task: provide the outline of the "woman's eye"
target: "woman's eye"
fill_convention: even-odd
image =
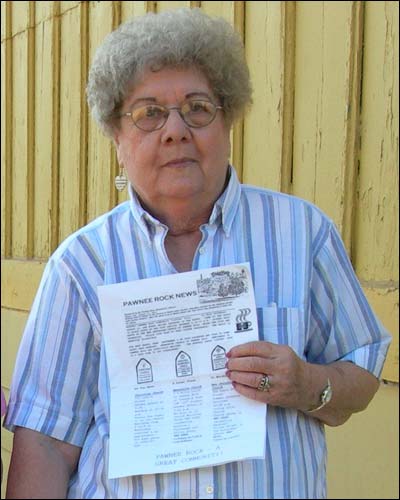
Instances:
[[[162,114],[162,110],[158,107],[148,106],[150,107],[146,107],[145,112],[145,116],[150,118],[153,117],[157,117],[161,115]]]
[[[201,112],[206,110],[205,108],[205,104],[201,102],[192,102],[190,105],[190,110],[193,112]]]

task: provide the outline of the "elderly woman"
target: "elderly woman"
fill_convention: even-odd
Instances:
[[[322,498],[326,495],[324,424],[337,426],[368,405],[376,390],[389,339],[366,301],[333,223],[317,208],[298,198],[239,184],[234,168],[229,163],[231,126],[251,102],[251,89],[241,41],[225,20],[209,18],[199,10],[182,9],[170,13],[149,14],[125,24],[109,35],[97,52],[89,75],[88,101],[95,119],[115,144],[118,159],[129,180],[130,199],[70,236],[50,259],[27,324],[16,365],[6,426],[15,432],[7,498]],[[254,284],[260,340],[236,346],[227,353],[227,375],[240,395],[267,404],[265,458],[152,475],[108,479],[110,387],[96,286],[249,261]],[[125,177],[117,177],[118,188]]]

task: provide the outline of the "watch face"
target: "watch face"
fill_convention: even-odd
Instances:
[[[320,395],[320,405],[315,408],[312,408],[306,411],[311,412],[311,413],[321,409],[322,408],[327,404],[329,403],[332,397],[332,393],[333,393],[331,384],[329,379],[328,378],[327,385],[324,389]]]
[[[332,388],[330,383],[329,381],[327,386],[324,390],[321,396],[321,403],[325,404],[329,403],[332,397]]]

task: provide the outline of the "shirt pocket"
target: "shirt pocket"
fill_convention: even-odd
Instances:
[[[302,308],[297,308],[279,307],[274,305],[266,307],[257,307],[257,315],[259,331],[259,339],[277,344],[286,345],[290,346],[300,358],[305,359],[305,350],[306,338],[304,324],[304,313]]]

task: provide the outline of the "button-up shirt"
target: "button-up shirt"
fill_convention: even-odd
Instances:
[[[166,275],[177,272],[169,260],[164,245],[168,228],[144,210],[130,187],[131,199],[98,218],[66,239],[49,260],[30,314],[19,350],[11,391],[6,427],[20,426],[29,428],[82,448],[78,466],[70,481],[68,498],[322,498],[326,496],[325,474],[326,446],[323,423],[297,410],[269,406],[266,419],[265,459],[248,460],[163,474],[108,479],[110,388],[96,286]],[[202,238],[193,260],[193,270],[245,262],[250,263],[255,293],[260,340],[289,345],[305,361],[322,364],[343,360],[353,362],[379,377],[390,339],[368,304],[334,224],[315,206],[298,198],[264,189],[240,184],[234,170],[230,166],[230,179],[226,189],[216,202],[208,222],[200,227]],[[131,459],[141,460],[139,454]]]

